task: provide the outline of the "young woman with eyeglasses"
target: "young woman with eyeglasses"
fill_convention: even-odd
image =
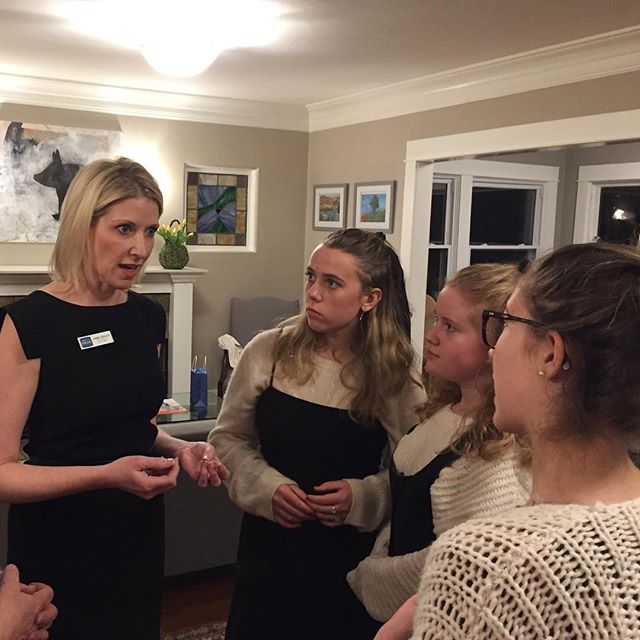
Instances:
[[[627,453],[640,434],[640,255],[633,248],[600,244],[564,246],[535,263],[507,304],[506,313],[485,312],[485,339],[492,348],[495,406],[494,422],[503,432],[526,437],[531,445],[533,482],[530,505],[490,518],[469,521],[446,533],[432,546],[421,581],[412,637],[421,640],[448,638],[552,640],[622,639],[639,637],[638,568],[640,564],[640,474]],[[386,639],[408,637],[388,631],[378,637]]]
[[[390,471],[391,501],[391,520],[379,535],[373,551],[348,577],[350,585],[374,618],[384,622],[418,589],[421,572],[431,544],[437,535],[470,517],[492,514],[526,502],[530,489],[528,469],[525,464],[526,452],[517,446],[513,437],[497,431],[491,421],[493,410],[493,391],[488,349],[482,342],[482,309],[486,306],[502,309],[516,286],[520,274],[515,266],[498,264],[478,264],[462,269],[451,278],[438,296],[435,321],[425,335],[425,371],[429,378],[429,402],[423,407],[421,423],[400,441],[393,455]]]

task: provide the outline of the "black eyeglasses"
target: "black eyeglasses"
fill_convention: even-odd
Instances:
[[[531,319],[516,316],[496,311],[484,309],[482,313],[482,336],[484,344],[490,348],[494,348],[500,336],[504,329],[505,321],[511,321],[524,323],[537,328],[544,328],[544,325]]]

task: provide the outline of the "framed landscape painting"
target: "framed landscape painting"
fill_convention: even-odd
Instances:
[[[355,183],[355,201],[354,226],[361,229],[387,232],[391,232],[393,228],[394,202],[395,192],[395,181],[380,181],[380,182]]]
[[[348,184],[335,184],[333,185],[314,185],[313,213],[312,228],[316,230],[331,230],[345,227],[348,188]]]

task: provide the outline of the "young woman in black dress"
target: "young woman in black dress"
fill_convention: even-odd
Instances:
[[[322,640],[372,638],[379,623],[371,619],[347,585],[345,574],[370,552],[375,530],[386,516],[380,496],[388,490],[386,472],[380,472],[381,455],[389,440],[394,444],[418,419],[415,407],[424,402],[424,391],[412,366],[414,356],[409,337],[409,312],[400,260],[382,235],[349,228],[334,233],[312,253],[307,270],[306,311],[282,328],[262,333],[247,345],[229,385],[217,424],[210,437],[233,475],[228,485],[231,497],[245,510],[238,559],[239,573],[227,629],[227,640],[263,638]]]
[[[0,311],[0,387],[3,391],[3,410],[0,414],[0,499],[10,501],[8,558],[20,567],[23,579],[52,585],[60,613],[50,632],[52,639],[158,640],[164,551],[164,511],[162,494],[174,486],[180,465],[199,485],[219,485],[226,472],[209,443],[187,443],[158,430],[153,420],[162,401],[164,384],[156,350],[164,335],[164,314],[158,305],[130,290],[151,252],[163,202],[156,180],[140,165],[125,158],[92,162],[77,174],[64,200],[59,233],[52,257],[52,283]],[[27,464],[20,464],[20,442],[24,427],[28,428]]]

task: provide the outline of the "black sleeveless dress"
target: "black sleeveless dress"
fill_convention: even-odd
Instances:
[[[39,382],[27,423],[29,463],[50,466],[103,464],[125,455],[140,454],[148,455],[158,433],[151,421],[163,400],[164,383],[155,348],[164,336],[164,314],[157,304],[130,291],[125,304],[103,307],[85,307],[68,303],[38,290],[26,298],[0,310],[0,327],[7,313],[15,325],[26,357],[41,359]],[[18,565],[23,582],[40,581],[52,585],[60,615],[49,633],[53,640],[158,640],[164,557],[164,509],[162,495],[148,502],[119,490],[97,490],[34,503],[11,505],[9,519],[8,561]],[[109,330],[114,342],[82,350],[79,338],[99,334]]]
[[[399,473],[392,458],[389,469],[392,511],[390,533],[389,556],[398,556],[407,554],[429,547],[435,538],[430,489],[442,470],[452,464],[459,457],[458,453],[449,447],[436,456],[419,471],[412,475]]]
[[[296,529],[286,529],[267,519],[245,513],[242,526],[238,555],[238,577],[227,628],[226,640],[256,640],[265,638],[283,640],[353,640],[373,638],[380,625],[369,616],[346,582],[346,576],[371,550],[376,534],[360,532],[352,525],[329,528],[317,522],[309,522]],[[256,414],[262,454],[269,464],[299,484],[303,491],[314,494],[313,487],[325,481],[347,478],[363,478],[378,472],[380,457],[388,439],[382,425],[365,427],[353,421],[347,411],[320,405],[293,397],[270,386],[259,399]]]

